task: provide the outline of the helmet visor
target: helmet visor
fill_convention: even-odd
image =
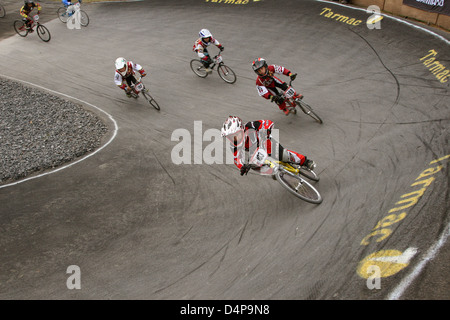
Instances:
[[[234,145],[236,146],[241,144],[244,138],[244,131],[245,130],[241,129],[239,130],[233,134],[228,135],[226,136],[229,141]]]

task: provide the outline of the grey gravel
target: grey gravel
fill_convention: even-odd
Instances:
[[[97,149],[101,145],[102,139],[108,131],[106,124],[97,116],[79,105],[43,91],[12,81],[0,78],[0,184],[8,183],[25,177],[35,172],[60,166]]]

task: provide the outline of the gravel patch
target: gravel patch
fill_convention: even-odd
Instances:
[[[28,87],[16,82],[0,78],[0,184],[8,183],[25,177],[33,173],[47,169],[55,168],[93,151],[101,145],[102,139],[108,131],[106,124],[92,112],[85,110],[82,106],[34,88]]]

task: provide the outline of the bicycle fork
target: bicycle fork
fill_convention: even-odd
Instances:
[[[295,101],[300,108],[304,113],[308,115],[310,114],[310,110],[306,111],[304,107],[302,105],[299,98],[296,98]]]

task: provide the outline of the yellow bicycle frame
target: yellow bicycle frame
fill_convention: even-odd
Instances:
[[[271,169],[275,168],[277,164],[283,166],[283,168],[290,172],[295,174],[299,174],[299,169],[294,167],[287,163],[280,161],[275,160],[271,161],[266,159],[265,163],[270,166]]]

